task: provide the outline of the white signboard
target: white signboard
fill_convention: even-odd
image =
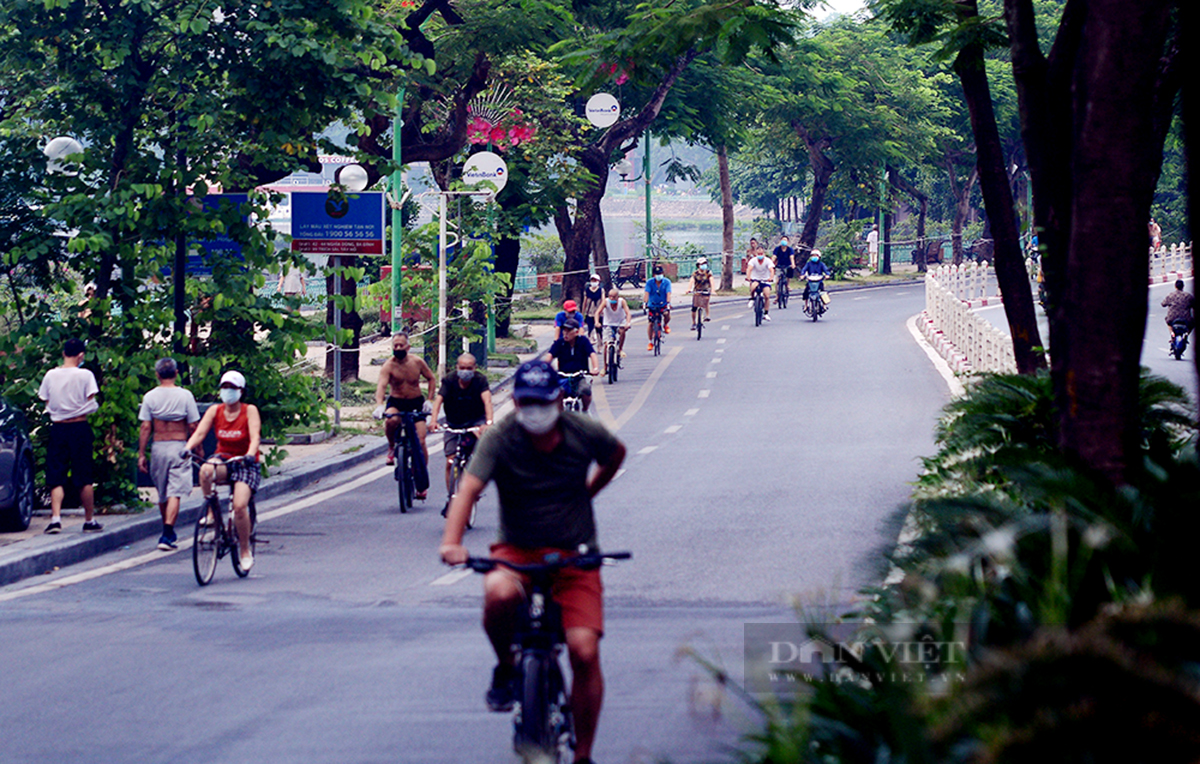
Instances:
[[[463,181],[470,186],[475,186],[485,181],[489,181],[494,184],[496,194],[504,188],[508,179],[506,162],[503,158],[492,152],[485,151],[471,155],[466,161],[463,168]]]
[[[608,127],[614,124],[620,117],[620,105],[615,97],[607,93],[597,93],[588,100],[585,107],[586,117],[591,124],[598,127]]]

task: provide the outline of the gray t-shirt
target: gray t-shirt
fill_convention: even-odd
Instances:
[[[154,419],[166,421],[186,421],[190,423],[197,422],[200,418],[197,405],[192,392],[176,386],[167,387],[159,386],[146,393],[141,404],[138,417],[140,421],[150,421]]]
[[[592,463],[607,463],[619,446],[619,441],[602,423],[578,413],[564,412],[559,420],[564,439],[551,453],[543,453],[534,448],[531,438],[511,414],[486,431],[476,448],[466,471],[485,482],[495,480],[500,500],[499,541],[525,548],[549,547],[574,550],[581,544],[596,545],[596,530],[591,500],[587,488],[587,480]]]

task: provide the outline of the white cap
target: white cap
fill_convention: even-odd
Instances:
[[[244,389],[246,385],[245,377],[238,371],[231,370],[225,372],[220,379],[219,385],[231,384],[240,389]]]
[[[589,279],[591,281],[599,281],[600,277],[597,273],[591,273]]]

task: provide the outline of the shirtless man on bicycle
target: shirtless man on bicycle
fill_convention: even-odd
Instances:
[[[563,411],[557,374],[551,365],[539,359],[524,363],[515,374],[513,394],[515,412],[484,433],[451,504],[439,554],[445,564],[464,564],[469,555],[461,540],[470,509],[488,482],[495,480],[500,502],[499,541],[491,547],[491,556],[515,563],[541,563],[548,552],[575,556],[580,546],[595,547],[596,529],[592,498],[613,479],[625,458],[626,448],[603,424],[582,414]],[[553,596],[560,606],[573,677],[570,705],[576,726],[575,762],[589,761],[605,690],[598,648],[603,633],[602,592],[599,570],[564,569],[556,577]],[[525,595],[521,577],[500,567],[487,574],[484,583],[484,627],[499,661],[486,697],[489,708],[497,712],[511,709],[515,702],[513,646],[517,616]]]
[[[435,375],[423,359],[409,352],[411,348],[408,335],[404,333],[397,333],[392,338],[393,355],[381,367],[375,398],[376,402],[375,417],[380,418],[387,414],[409,412],[417,414],[415,427],[425,461],[428,465],[428,452],[426,444],[427,429],[425,419],[426,398],[421,394],[420,382],[425,379],[429,401],[435,396]],[[387,466],[393,465],[396,434],[401,425],[399,417],[392,416],[387,418],[385,428],[388,444]],[[425,499],[425,492],[419,492],[415,498]]]

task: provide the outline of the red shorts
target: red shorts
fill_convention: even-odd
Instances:
[[[566,568],[556,572],[552,586],[552,597],[561,607],[564,630],[579,627],[591,629],[603,636],[603,589],[599,570],[583,570],[576,568]],[[574,554],[564,550],[552,548],[524,548],[498,542],[490,547],[491,556],[516,564],[541,564],[548,553]],[[498,566],[497,570],[520,579],[523,585],[528,582],[527,577]]]

